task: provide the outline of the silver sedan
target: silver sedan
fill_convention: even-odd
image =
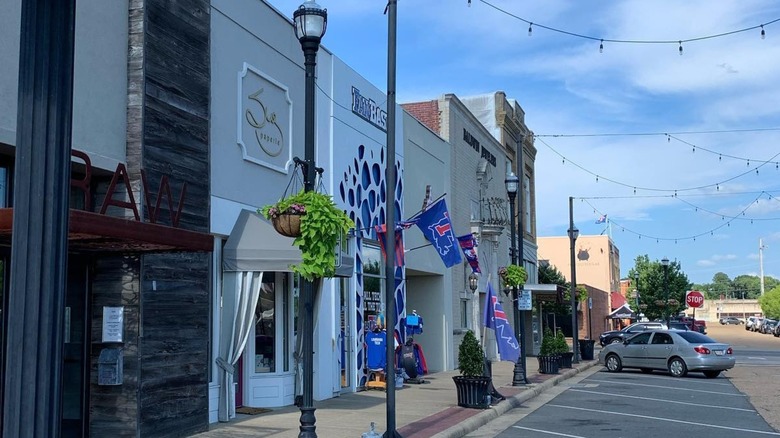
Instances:
[[[656,370],[668,370],[673,377],[684,377],[689,371],[702,372],[708,378],[716,378],[722,371],[734,368],[735,360],[732,349],[728,344],[720,343],[698,332],[690,331],[657,330],[638,334],[621,343],[607,345],[599,352],[599,361],[611,372],[619,372],[624,368],[637,368],[646,374]]]

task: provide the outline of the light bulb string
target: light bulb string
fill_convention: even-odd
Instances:
[[[780,21],[780,17],[764,23],[744,28],[708,35],[684,39],[654,40],[620,39],[615,39],[591,36],[574,32],[537,23],[519,16],[495,5],[486,0],[478,0],[482,3],[508,16],[533,26],[548,30],[554,32],[583,39],[598,41],[602,44],[605,42],[611,43],[628,44],[672,44],[679,45],[681,49],[683,43],[694,42],[723,37],[758,29],[764,31],[763,35],[765,35],[764,27],[765,27]]]
[[[691,235],[675,237],[668,237],[656,236],[639,232],[628,227],[610,218],[610,223],[620,228],[622,232],[627,232],[636,235],[640,238],[654,239],[658,242],[663,241],[675,241],[673,242],[692,240],[709,235],[712,236],[718,230],[725,227],[729,227],[731,223],[739,219],[739,216],[734,216],[718,226],[710,229],[706,231]],[[593,205],[585,198],[580,197],[575,199],[579,199],[583,202],[591,207],[596,215],[602,216],[605,214]],[[764,195],[763,191],[758,197],[742,210],[741,214],[743,214]]]
[[[579,164],[569,159],[554,148],[542,139],[537,137],[537,140],[557,155],[562,158],[564,163],[567,161],[584,172],[589,174],[595,177],[597,181],[604,180],[623,187],[631,188],[635,191],[640,190],[658,192],[679,192],[699,190],[715,187],[719,190],[722,184],[735,180],[750,173],[753,173],[762,167],[768,164],[775,164],[775,159],[780,155],[780,151],[769,159],[764,161],[757,161],[759,164],[755,167],[719,182],[698,186],[678,188],[662,188],[642,186],[634,184],[630,184],[616,180],[612,178],[606,177],[590,170]]]

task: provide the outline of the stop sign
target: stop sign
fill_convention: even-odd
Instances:
[[[686,303],[688,307],[697,308],[702,307],[704,302],[704,298],[703,294],[699,291],[692,290],[694,291],[687,291],[686,296]]]

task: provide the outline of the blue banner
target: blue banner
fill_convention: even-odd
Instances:
[[[495,334],[498,350],[502,360],[516,362],[520,356],[520,347],[504,312],[501,304],[496,297],[491,283],[488,282],[484,316],[484,326],[495,331]]]
[[[444,199],[441,199],[427,209],[415,218],[416,224],[418,227],[440,256],[446,267],[450,267],[463,261],[457,243]]]

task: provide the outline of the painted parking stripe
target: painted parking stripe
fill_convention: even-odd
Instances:
[[[653,385],[647,384],[633,383],[617,381],[601,380],[588,380],[592,381],[609,384],[624,385],[637,386],[650,387],[658,389],[665,389],[681,391],[686,391],[697,392],[729,396],[746,397],[746,395],[742,394],[726,393],[722,392],[683,388],[663,386]]]
[[[702,403],[694,403],[675,401],[670,400],[626,395],[584,390],[578,389],[570,389],[570,391],[600,395],[606,395],[610,397],[619,397],[651,401],[657,401],[666,404],[677,404],[694,406],[699,407],[705,407],[741,411],[755,413],[756,411],[752,409],[748,409],[731,407],[701,404]]]
[[[586,438],[581,436],[554,432],[536,429],[518,426],[516,425],[512,427],[518,429],[519,429],[536,432],[552,435],[564,437],[575,438]]]
[[[693,422],[688,420],[678,420],[659,417],[625,413],[577,407],[553,404],[549,404],[545,406],[584,411],[604,414],[624,416],[661,421],[684,424],[690,426],[690,425],[735,431],[776,436],[780,436],[780,433],[774,432],[732,427],[722,426],[710,424]]]
[[[725,382],[723,383],[717,381],[723,379],[705,379],[707,380],[699,379],[679,379],[668,375],[656,374],[646,374],[641,376],[644,379],[655,379],[667,381],[667,382],[674,381],[679,384],[691,383],[700,386],[705,385],[726,386],[731,387],[734,386],[730,383]]]

